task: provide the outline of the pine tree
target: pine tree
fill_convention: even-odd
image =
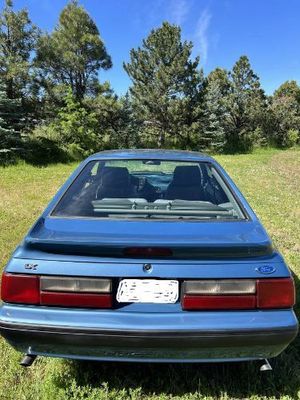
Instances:
[[[230,84],[229,93],[225,98],[224,104],[226,108],[226,142],[227,150],[232,151],[248,151],[252,149],[254,144],[254,132],[259,127],[264,109],[266,105],[266,101],[264,93],[260,86],[260,82],[258,77],[252,70],[248,57],[242,56],[235,64],[232,70],[229,74],[229,78]]]
[[[139,139],[139,135],[141,128],[141,124],[134,114],[132,104],[132,100],[128,92],[126,95],[120,99],[121,108],[120,111],[121,126],[117,135],[118,141],[118,146],[116,147],[123,148],[121,147],[130,148],[136,148],[142,146]]]
[[[4,81],[7,94],[10,99],[20,98],[25,96],[26,87],[31,80],[30,73],[30,54],[35,47],[38,31],[36,27],[31,22],[27,10],[23,9],[16,12],[13,9],[13,4],[11,0],[6,0],[4,9],[1,14],[0,21],[0,76],[3,83]]]
[[[6,93],[5,87],[3,83],[0,86],[0,164],[4,164],[13,161],[17,157],[20,152],[22,144],[20,132],[16,131],[14,127],[18,125],[17,122],[17,116],[20,116],[20,101],[13,99],[9,99]]]
[[[290,80],[292,81],[287,81],[280,85],[278,89],[276,90],[275,91],[273,97],[277,99],[277,98],[284,97],[291,97],[295,99],[299,104],[299,109],[300,107],[300,88],[296,81],[294,80]]]
[[[73,159],[81,159],[93,153],[97,148],[100,139],[97,137],[96,130],[97,121],[95,113],[88,111],[75,97],[72,92],[71,88],[70,88],[65,99],[65,106],[59,110],[56,120],[52,123],[52,127],[57,134],[57,139],[70,155]]]
[[[225,140],[224,119],[226,110],[222,101],[223,100],[221,91],[220,86],[217,80],[210,80],[206,88],[206,92],[204,96],[203,115],[203,131],[199,139],[201,149],[206,151],[217,152],[221,152],[223,149],[225,144]]]
[[[65,85],[72,88],[72,91],[77,100],[81,101],[85,94],[97,90],[98,84],[98,73],[100,69],[109,69],[112,65],[111,58],[107,52],[96,25],[83,7],[78,5],[77,1],[73,0],[63,9],[60,15],[59,22],[52,34],[47,34],[42,36],[39,41],[35,60],[35,64],[39,69],[41,77],[41,82],[51,94],[55,93],[53,89],[58,85]]]
[[[297,84],[295,85],[292,80],[291,83],[287,82],[280,86],[275,92],[271,100],[270,106],[268,110],[270,115],[268,121],[269,122],[270,138],[272,142],[281,147],[291,147],[299,142],[300,138],[300,111],[299,92],[299,88]]]
[[[181,31],[179,27],[164,22],[160,28],[151,31],[150,35],[143,41],[142,46],[137,49],[132,49],[130,53],[130,62],[124,64],[124,68],[130,77],[133,83],[130,90],[136,115],[144,124],[144,140],[150,144],[161,147],[168,145],[172,146],[179,142],[183,145],[188,141],[188,129],[195,120],[194,112],[199,100],[199,88],[202,84],[202,73],[198,69],[199,59],[191,60],[192,42],[181,41]]]

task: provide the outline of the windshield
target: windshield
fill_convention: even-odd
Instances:
[[[244,215],[227,185],[212,164],[204,162],[192,162],[153,160],[100,160],[88,163],[70,186],[57,205],[52,213],[53,216],[68,217],[112,218],[177,219],[245,219]]]

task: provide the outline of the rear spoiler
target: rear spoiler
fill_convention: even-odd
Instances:
[[[192,246],[176,245],[171,246],[166,243],[162,243],[158,245],[140,246],[138,244],[120,243],[117,245],[108,245],[107,243],[66,240],[62,241],[47,239],[40,239],[27,237],[24,244],[29,248],[50,253],[74,255],[85,255],[106,257],[129,258],[145,258],[188,259],[206,259],[259,257],[268,256],[272,254],[274,249],[271,244],[265,245],[251,245],[243,246],[239,245],[221,246],[213,246],[197,244]],[[161,252],[160,249],[169,250]],[[134,249],[138,251],[129,251]]]

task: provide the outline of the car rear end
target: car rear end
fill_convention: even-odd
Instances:
[[[192,362],[197,361],[225,361],[269,358],[277,355],[295,338],[297,331],[297,321],[292,309],[295,299],[293,280],[281,257],[275,253],[266,258],[186,260],[158,258],[103,258],[79,256],[75,257],[54,255],[35,250],[30,259],[18,258],[18,249],[15,256],[9,263],[2,277],[2,305],[0,313],[1,333],[14,347],[25,353],[72,358],[111,360]],[[141,301],[145,283],[158,282],[155,302],[132,302]],[[119,296],[117,300],[118,289],[125,284],[129,284],[129,289],[136,288],[138,283],[144,283],[136,293],[128,293],[135,299]],[[166,283],[175,282],[175,294],[166,292]],[[165,299],[158,295],[161,286]],[[274,273],[264,276],[265,271]]]
[[[245,218],[226,215],[229,206],[221,212],[221,218],[206,216],[220,212],[219,208],[197,205],[192,218],[186,216],[191,204],[184,205],[171,201],[166,212],[171,212],[173,217],[162,219],[163,200],[153,204],[154,218],[141,218],[141,212],[135,216],[140,204],[137,200],[126,213],[126,218],[107,218],[108,206],[122,214],[128,206],[128,202],[105,204],[105,218],[73,218],[62,215],[52,216],[51,211],[57,203],[56,198],[37,222],[14,254],[3,273],[1,295],[3,302],[0,312],[0,332],[13,347],[27,354],[81,359],[131,361],[184,362],[209,362],[263,359],[278,356],[297,335],[298,323],[294,313],[295,293],[293,278],[282,257],[272,246],[270,240],[253,212],[232,182],[227,177],[231,190],[235,192]],[[94,208],[103,207],[103,200],[95,199]],[[148,202],[144,207],[148,214],[151,207]],[[65,192],[66,186],[58,196]],[[181,217],[175,219],[173,214]]]

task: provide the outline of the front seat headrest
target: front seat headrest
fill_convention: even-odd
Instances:
[[[177,166],[174,171],[172,183],[172,185],[177,186],[190,186],[199,185],[201,182],[201,175],[200,170],[198,166]]]
[[[123,167],[104,167],[102,171],[101,178],[101,184],[104,186],[116,186],[120,184],[129,183],[129,173],[127,168]]]

